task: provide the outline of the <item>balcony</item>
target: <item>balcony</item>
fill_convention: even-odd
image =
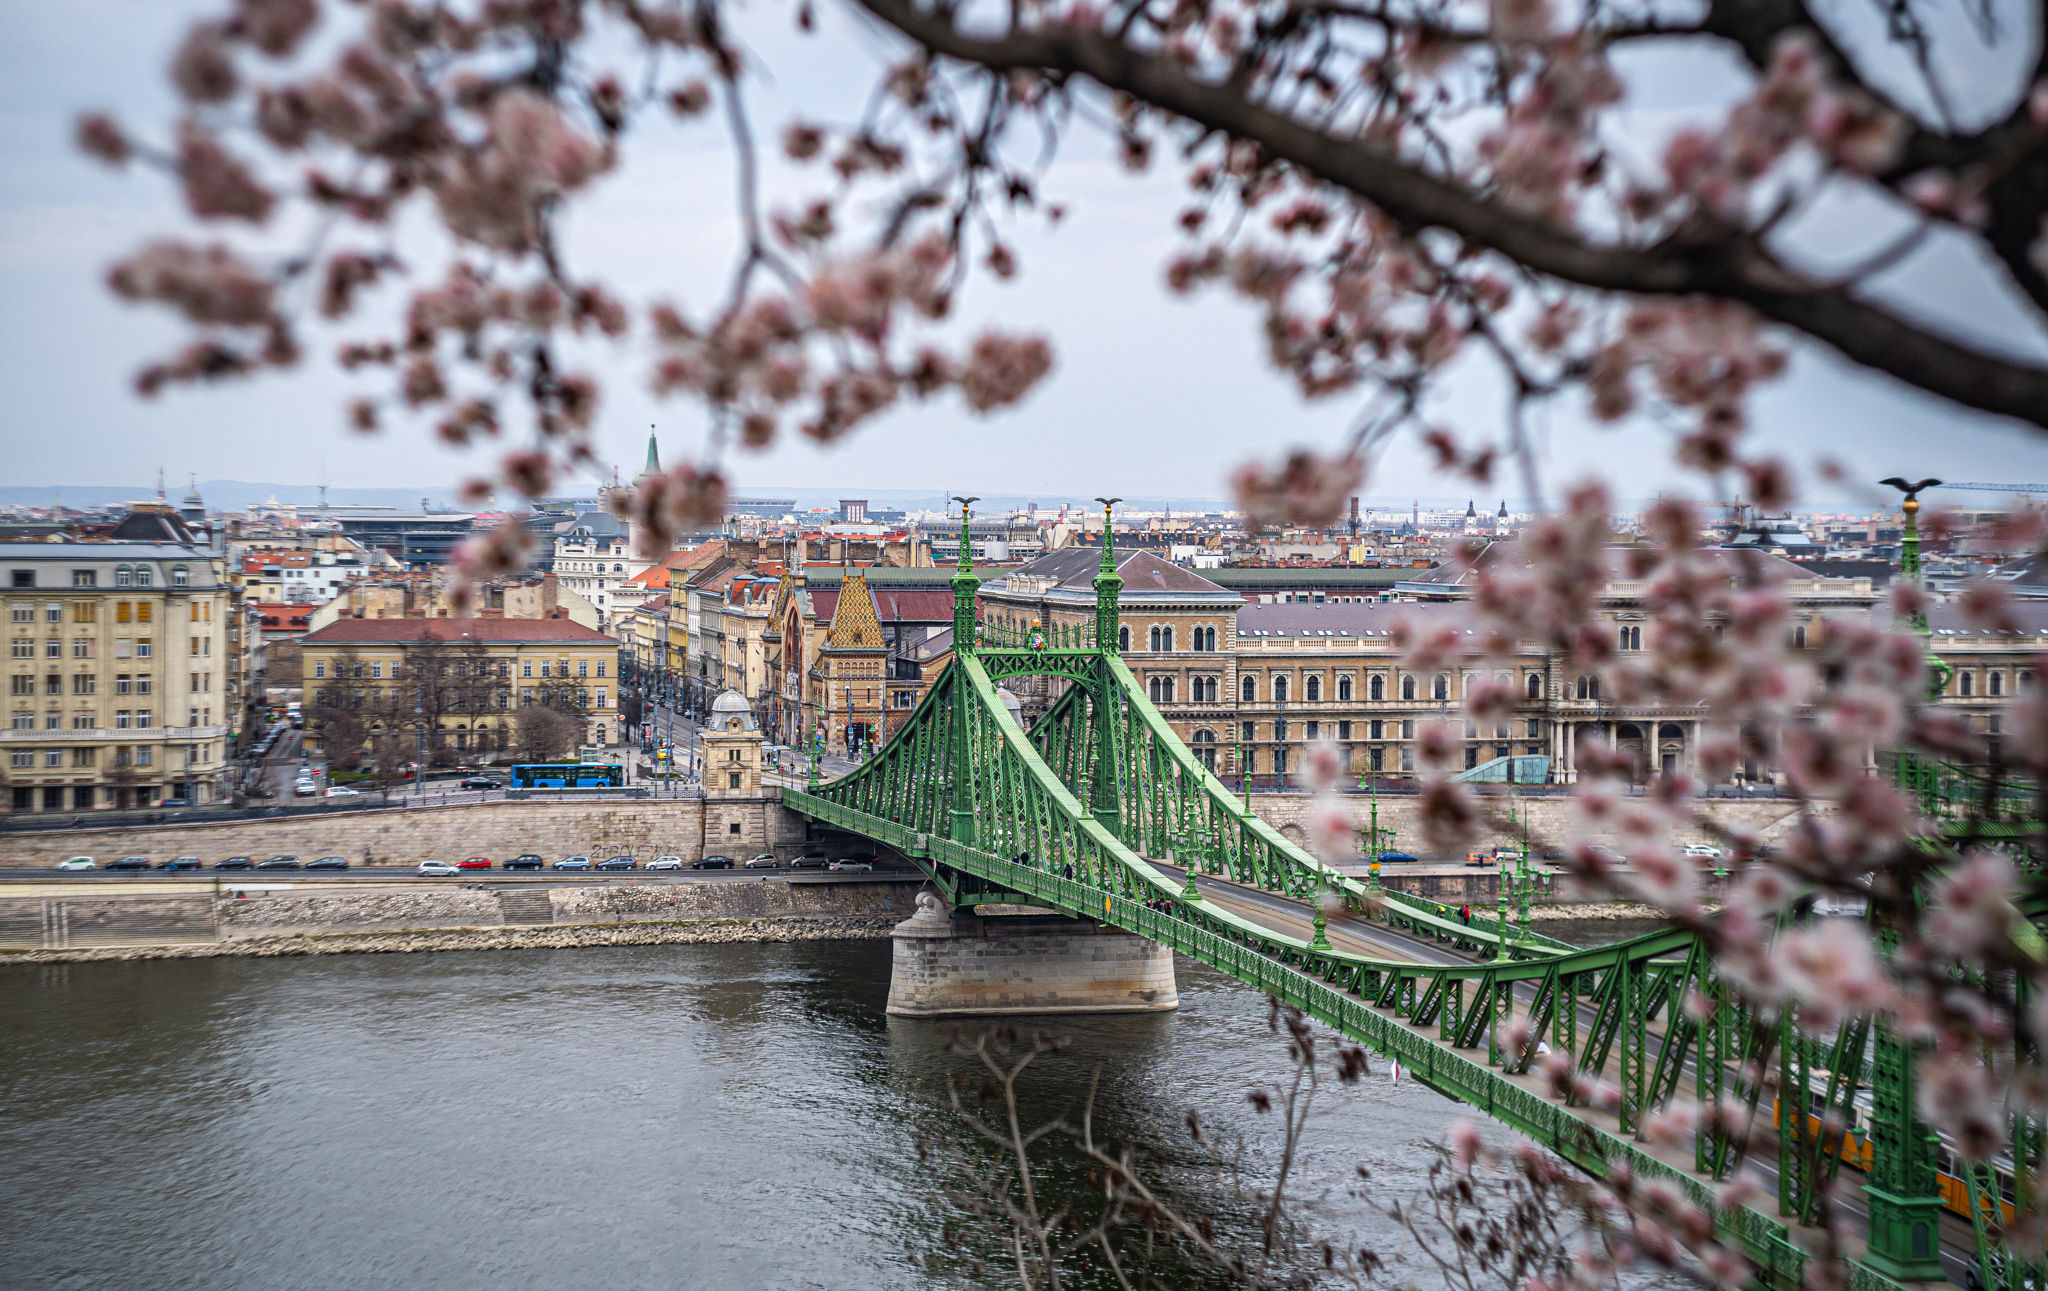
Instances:
[[[223,738],[231,728],[227,725],[212,725],[115,729],[111,728],[51,730],[0,730],[0,744],[26,744],[136,742],[200,742]]]

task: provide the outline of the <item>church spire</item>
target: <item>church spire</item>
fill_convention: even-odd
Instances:
[[[658,446],[654,428],[650,426],[645,466],[642,472],[635,480],[635,484],[662,473],[658,452]]]

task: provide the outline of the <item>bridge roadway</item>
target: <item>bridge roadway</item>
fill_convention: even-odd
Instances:
[[[1313,908],[1291,898],[1211,876],[1196,875],[1196,884],[1205,901],[1211,901],[1274,932],[1306,940],[1313,936]],[[1473,958],[1370,922],[1345,918],[1326,921],[1325,935],[1336,950],[1413,963],[1449,965],[1478,962]],[[1975,1272],[1976,1237],[1968,1221],[1944,1209],[1941,1222],[1941,1262],[1950,1282],[1966,1287]],[[1745,1169],[1768,1194],[1776,1196],[1778,1181],[1773,1140],[1767,1131],[1755,1139],[1744,1161]],[[1857,1190],[1843,1190],[1836,1199],[1849,1231],[1861,1240],[1868,1232],[1868,1215]],[[1678,1093],[1697,1099],[1696,1056],[1688,1053]],[[1534,986],[1522,985],[1514,990],[1518,1016],[1524,1017],[1536,994]],[[1150,860],[1155,867],[1183,882],[1187,871],[1166,862]],[[1590,1026],[1596,1009],[1582,1002],[1577,1009],[1583,1024]],[[1661,1038],[1665,1026],[1662,1018],[1650,1024],[1651,1034]],[[1513,1081],[1542,1083],[1538,1078],[1507,1076]],[[1419,1034],[1428,1034],[1430,1027],[1410,1027]]]

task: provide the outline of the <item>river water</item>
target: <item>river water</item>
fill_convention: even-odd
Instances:
[[[994,1248],[948,1193],[937,1154],[920,1161],[918,1141],[957,1142],[963,1135],[942,1091],[967,1060],[945,1048],[953,1026],[885,1017],[887,941],[106,963],[0,969],[0,1186],[9,1202],[0,1235],[0,1285],[9,1288],[832,1288],[940,1287]],[[1049,1115],[1078,1101],[1099,1068],[1098,1132],[1150,1150],[1152,1176],[1224,1221],[1246,1210],[1195,1157],[1184,1123],[1192,1109],[1221,1137],[1241,1136],[1253,1174],[1271,1167],[1277,1129],[1246,1100],[1251,1086],[1284,1077],[1288,1062],[1255,992],[1183,959],[1178,1013],[1044,1021],[1069,1047],[1034,1066],[1023,1086],[1027,1114]],[[1412,1193],[1455,1106],[1376,1061],[1371,1077],[1321,1094],[1297,1191],[1319,1229],[1378,1249],[1400,1281],[1435,1281],[1399,1229],[1354,1194],[1360,1164],[1384,1201]],[[1085,1187],[1071,1152],[1048,1152],[1043,1185],[1057,1202]],[[1134,1236],[1130,1258],[1176,1287],[1213,1284],[1166,1253],[1147,1259]],[[1106,1285],[1100,1270],[1081,1269],[1077,1285]]]

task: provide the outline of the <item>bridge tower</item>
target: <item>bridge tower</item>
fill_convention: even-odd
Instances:
[[[1917,1087],[1916,1056],[1911,1044],[1878,1019],[1872,1041],[1872,1165],[1864,1189],[1869,1210],[1868,1263],[1897,1280],[1939,1280],[1945,1277],[1938,1254],[1941,1210],[1936,1163],[1938,1144],[1935,1133],[1916,1115]],[[1899,577],[1918,585],[1921,578],[1917,525],[1918,489],[1940,483],[1931,479],[1909,487],[1903,480],[1887,480],[1905,492]],[[1932,816],[1938,792],[1938,767],[1902,750],[1895,769],[1904,789],[1920,798],[1921,811]],[[1881,925],[1872,929],[1881,951],[1896,949],[1896,932]],[[1932,637],[1926,615],[1916,610],[1909,625],[1924,638]],[[1930,671],[1938,675],[1944,665],[1929,652]]]
[[[1123,581],[1117,570],[1112,531],[1113,507],[1121,498],[1097,498],[1104,508],[1100,563],[1093,585],[1096,596],[1095,644],[1099,657],[1096,666],[1093,733],[1096,753],[1094,774],[1091,781],[1089,808],[1098,822],[1114,833],[1121,825],[1116,775],[1117,755],[1116,745],[1117,727],[1108,698],[1114,692],[1108,659],[1118,652],[1120,620],[1120,592]]]

